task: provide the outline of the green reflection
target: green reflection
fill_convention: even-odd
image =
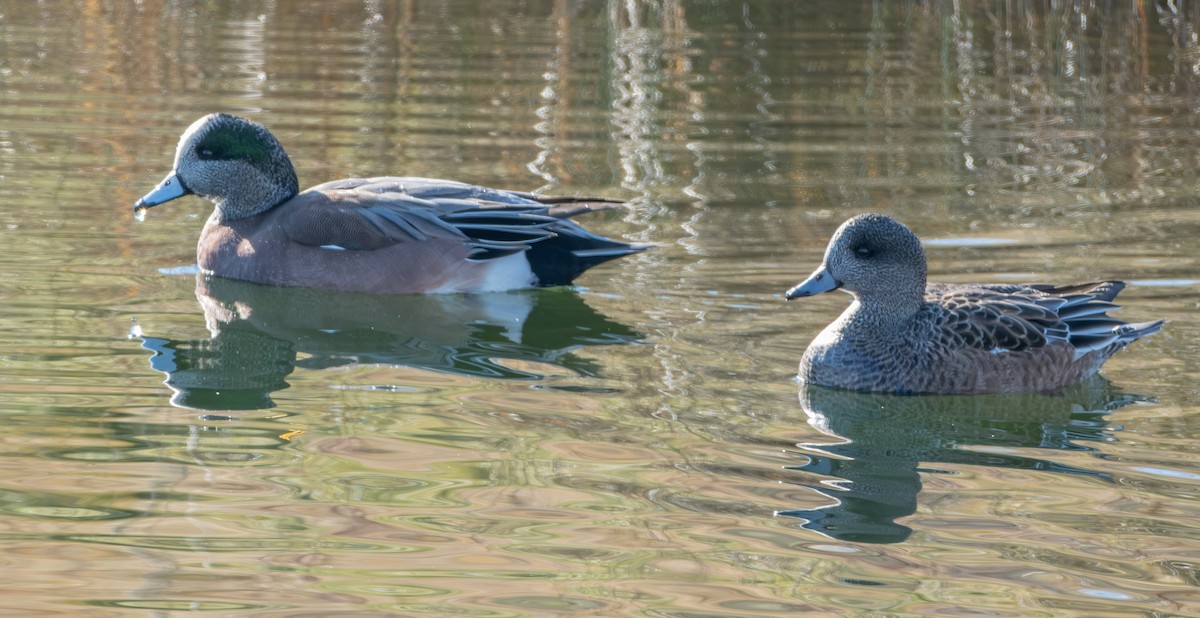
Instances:
[[[243,611],[264,609],[281,606],[221,601],[214,601],[179,599],[138,599],[134,600],[102,600],[88,601],[87,605],[99,607],[105,607],[148,610],[158,610],[179,612],[186,611],[208,612],[217,611]]]
[[[147,516],[145,511],[109,506],[114,503],[127,502],[133,497],[123,492],[83,493],[75,495],[62,491],[48,491],[42,488],[34,488],[26,490],[11,488],[0,488],[0,513],[19,517],[61,522],[117,520]]]

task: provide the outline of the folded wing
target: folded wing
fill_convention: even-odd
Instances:
[[[1057,342],[1065,342],[1074,347],[1076,359],[1090,352],[1122,346],[1131,341],[1159,330],[1163,322],[1130,324],[1106,314],[1119,306],[1111,302],[1126,284],[1118,281],[1104,281],[1077,285],[1059,286],[1041,284],[1023,285],[1006,284],[971,286],[930,286],[926,299],[935,302],[940,328],[954,348],[975,348],[995,353],[1041,348]]]
[[[407,177],[385,177],[339,180],[316,186],[298,196],[297,209],[286,221],[286,235],[304,245],[353,251],[370,251],[407,243],[454,240],[466,246],[468,260],[487,261],[526,251],[533,270],[542,286],[568,283],[586,269],[607,260],[644,250],[646,246],[621,242],[590,233],[568,219],[582,213],[620,207],[620,201],[599,198],[545,197],[530,193],[499,190],[447,180]]]

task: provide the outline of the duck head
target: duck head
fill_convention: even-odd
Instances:
[[[212,201],[215,206],[214,216],[221,220],[234,220],[256,215],[288,200],[299,192],[297,179],[293,165],[277,139],[262,125],[243,118],[217,112],[198,119],[182,134],[176,153],[172,171],[152,190],[134,204],[135,211],[139,212],[185,195],[194,194]]]
[[[861,301],[879,300],[896,303],[915,300],[919,302],[925,291],[927,270],[925,253],[917,236],[899,221],[882,214],[865,214],[851,218],[841,225],[830,240],[821,266],[804,281],[786,292],[785,299],[790,300],[842,289]]]

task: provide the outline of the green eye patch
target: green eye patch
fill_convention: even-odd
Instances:
[[[196,155],[203,160],[230,160],[239,159],[254,163],[259,163],[267,160],[270,152],[269,145],[258,132],[252,128],[231,126],[217,126],[208,132],[196,147]]]

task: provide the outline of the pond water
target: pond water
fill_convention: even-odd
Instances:
[[[1200,152],[1200,8],[1179,3],[862,3],[611,1],[118,2],[0,2],[0,472],[2,615],[477,616],[1200,616]],[[197,117],[216,110],[245,115],[270,126],[290,152],[304,186],[336,178],[388,174],[446,177],[513,189],[626,198],[629,210],[588,216],[589,229],[656,248],[588,271],[573,287],[494,295],[394,298],[268,288],[196,276],[194,244],[211,205],[185,197],[134,221],[130,206],[169,170],[178,135]],[[1057,393],[974,397],[887,397],[799,387],[792,378],[805,345],[846,306],[840,293],[785,304],[781,294],[817,266],[829,235],[844,218],[867,210],[894,214],[927,240],[932,279],[961,282],[1127,280],[1121,318],[1170,320],[1163,332],[1129,347],[1092,380]]]

